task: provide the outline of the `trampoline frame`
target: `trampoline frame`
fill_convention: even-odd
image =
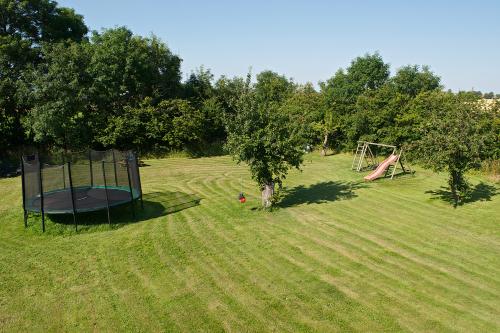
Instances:
[[[97,189],[104,190],[104,192],[107,196],[109,191],[116,190],[126,192],[128,197],[129,191],[128,186],[103,186],[99,185],[97,186],[83,186],[73,187],[75,194],[80,191],[87,189]],[[57,209],[51,208],[49,209],[45,208],[44,210],[46,214],[57,215],[72,214],[72,208],[66,209]],[[30,200],[26,202],[26,209],[28,212],[41,213],[41,209],[37,207],[33,204],[37,199],[41,199],[41,196],[35,197]],[[108,208],[105,201],[103,205],[96,206],[95,208],[78,208],[77,211],[79,213],[83,213],[92,212]],[[69,188],[65,189],[61,189],[49,191],[45,191],[43,196],[45,205],[46,204],[47,198],[51,195],[58,193],[70,192]],[[112,202],[108,195],[107,200],[110,208],[131,202],[130,199]],[[140,194],[134,189],[132,189],[134,198],[133,200],[140,199]]]
[[[110,208],[128,203],[131,203],[132,214],[134,219],[136,218],[135,207],[135,200],[140,200],[142,210],[144,208],[138,159],[136,154],[131,151],[127,152],[119,152],[128,157],[124,159],[127,176],[128,186],[118,186],[117,167],[117,161],[115,155],[115,150],[111,150],[112,156],[112,161],[100,160],[101,165],[104,185],[94,185],[92,150],[88,150],[88,157],[90,180],[90,186],[73,186],[73,179],[71,171],[73,163],[69,161],[59,166],[62,170],[64,188],[44,192],[42,170],[44,169],[39,155],[36,153],[32,159],[37,161],[38,167],[36,171],[38,184],[38,189],[39,195],[31,198],[31,202],[28,203],[26,199],[26,180],[25,159],[28,156],[21,156],[21,171],[24,227],[28,227],[28,212],[41,213],[42,221],[42,232],[45,232],[45,214],[72,214],[75,230],[78,231],[78,225],[76,215],[79,213],[92,212],[106,209],[108,224],[111,225],[111,219]],[[83,209],[78,209],[75,204],[75,190],[88,189],[101,189],[104,188],[105,198],[105,205],[100,205]],[[70,191],[71,201],[71,209],[57,210],[52,210],[46,211],[44,198],[52,193]],[[130,199],[126,200],[110,203],[109,190],[117,190],[129,193]],[[113,163],[114,177],[116,186],[111,186],[107,184],[105,164]],[[130,159],[133,159],[135,163],[131,164],[136,167],[135,174],[136,188],[132,188]],[[69,188],[66,187],[65,165],[67,167],[69,183]],[[40,200],[40,208],[37,208],[33,203],[39,198]],[[99,153],[108,153],[108,151]]]

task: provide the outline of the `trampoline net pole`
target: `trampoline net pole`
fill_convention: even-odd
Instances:
[[[42,173],[42,164],[40,158],[39,160],[39,156],[37,156],[38,162],[38,168],[39,182],[40,202],[40,209],[42,217],[42,232],[45,232],[45,225],[44,206],[44,196],[43,192]]]
[[[21,161],[22,185],[22,190],[23,208],[23,216],[25,229],[27,226],[27,218],[26,203],[25,194],[26,196],[25,181],[25,177],[24,162],[22,157],[21,156]]]
[[[109,198],[108,193],[106,176],[105,167],[105,161],[102,161],[102,167],[103,179],[105,191],[106,202],[107,208],[107,212],[108,224],[111,225],[110,213]]]
[[[90,179],[90,186],[93,187],[93,171],[92,160],[91,151],[90,149],[88,153],[89,163]]]
[[[130,194],[131,199],[131,203],[132,211],[134,219],[135,219],[135,209],[133,193],[131,181],[130,172],[129,162],[129,158],[127,158],[126,161],[126,167],[128,182]]]
[[[112,154],[114,170],[115,184],[115,186],[118,186],[118,182],[117,173],[116,162],[115,151],[116,150],[112,149]]]
[[[139,166],[139,162],[137,154],[135,154],[135,163],[137,178],[138,188],[140,195],[141,209],[144,209],[143,198],[142,190],[142,186],[141,182]]]
[[[73,183],[72,179],[71,168],[71,162],[67,162],[68,172],[69,181],[71,198],[72,208],[73,218],[75,227],[75,231],[78,231],[77,223],[76,218],[75,202],[74,193]]]
[[[63,189],[67,188],[66,187],[66,181],[65,168],[63,163],[62,167],[62,171],[63,185]]]

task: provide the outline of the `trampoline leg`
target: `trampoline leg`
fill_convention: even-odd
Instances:
[[[107,213],[107,217],[109,226],[111,226],[111,222],[110,215],[109,207],[108,206]]]
[[[24,217],[24,225],[26,229],[28,225],[27,226],[27,222],[28,216],[26,210],[23,211]]]
[[[75,227],[75,231],[78,232],[77,222],[76,218],[76,214],[74,212],[73,214],[73,218]]]
[[[127,159],[126,166],[128,181],[129,188],[131,207],[134,221],[135,219],[136,221],[135,206],[133,192],[130,173],[129,161]]]
[[[45,232],[45,215],[43,211],[42,212],[42,232]]]
[[[135,206],[134,200],[131,201],[131,206],[133,218],[134,220],[136,219]]]

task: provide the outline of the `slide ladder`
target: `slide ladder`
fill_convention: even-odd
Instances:
[[[351,170],[361,171],[363,168],[363,162],[366,161],[366,166],[369,167],[376,166],[377,164],[374,156],[367,142],[359,141],[356,149],[351,167]]]
[[[358,142],[358,143],[353,160],[351,168],[351,170],[354,170],[359,171],[359,163],[361,162],[366,149],[366,146],[364,142]]]

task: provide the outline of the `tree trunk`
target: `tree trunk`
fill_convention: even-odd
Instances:
[[[460,180],[460,176],[458,172],[454,171],[452,171],[450,177],[450,188],[452,196],[454,203],[453,203],[455,208],[457,207],[460,202],[460,195],[459,190]]]
[[[327,131],[324,135],[324,140],[322,145],[321,156],[326,156],[326,152],[328,140],[328,134]]]
[[[269,208],[272,204],[272,198],[274,194],[274,190],[275,186],[274,182],[270,182],[266,184],[265,184],[262,191],[262,206],[266,208]]]

